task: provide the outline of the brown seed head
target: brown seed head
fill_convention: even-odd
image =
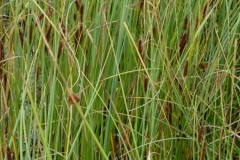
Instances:
[[[76,94],[72,92],[68,97],[68,103],[71,105],[76,103],[74,102],[78,103],[76,102],[80,102],[80,97]]]
[[[204,125],[203,125],[199,128],[198,133],[198,143],[200,143],[202,141],[204,129]]]
[[[187,60],[184,67],[183,76],[186,77],[188,72],[188,60]]]

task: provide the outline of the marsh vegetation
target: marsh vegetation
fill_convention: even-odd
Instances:
[[[239,35],[240,27],[240,0],[190,0],[186,1],[164,0],[97,0],[93,1],[83,0],[59,0],[54,1],[34,0],[1,0],[0,5],[0,138],[0,159],[52,159],[56,160],[65,159],[131,159],[135,160],[146,159],[240,159],[240,52],[239,48],[240,42]]]

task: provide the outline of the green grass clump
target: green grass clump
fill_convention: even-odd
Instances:
[[[190,0],[186,1],[166,0],[139,1],[127,0],[97,0],[93,1],[83,0],[48,1],[38,0],[2,0],[0,6],[0,159],[51,159],[55,160],[66,159],[135,159],[240,159],[240,27],[240,0]]]

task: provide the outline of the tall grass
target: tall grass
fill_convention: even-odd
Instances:
[[[2,0],[0,4],[0,94],[0,159],[51,159],[55,160],[64,159],[173,159],[240,159],[240,52],[239,48],[240,18],[240,0],[190,0],[186,1],[166,0],[141,0],[137,1],[129,0],[98,0],[94,1],[82,0],[51,1],[35,0]]]

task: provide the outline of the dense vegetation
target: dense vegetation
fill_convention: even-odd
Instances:
[[[240,0],[234,0],[121,0],[58,0],[54,1],[34,0],[1,0],[0,6],[0,159],[76,159],[134,159],[240,159],[240,41],[239,37],[240,25]]]

